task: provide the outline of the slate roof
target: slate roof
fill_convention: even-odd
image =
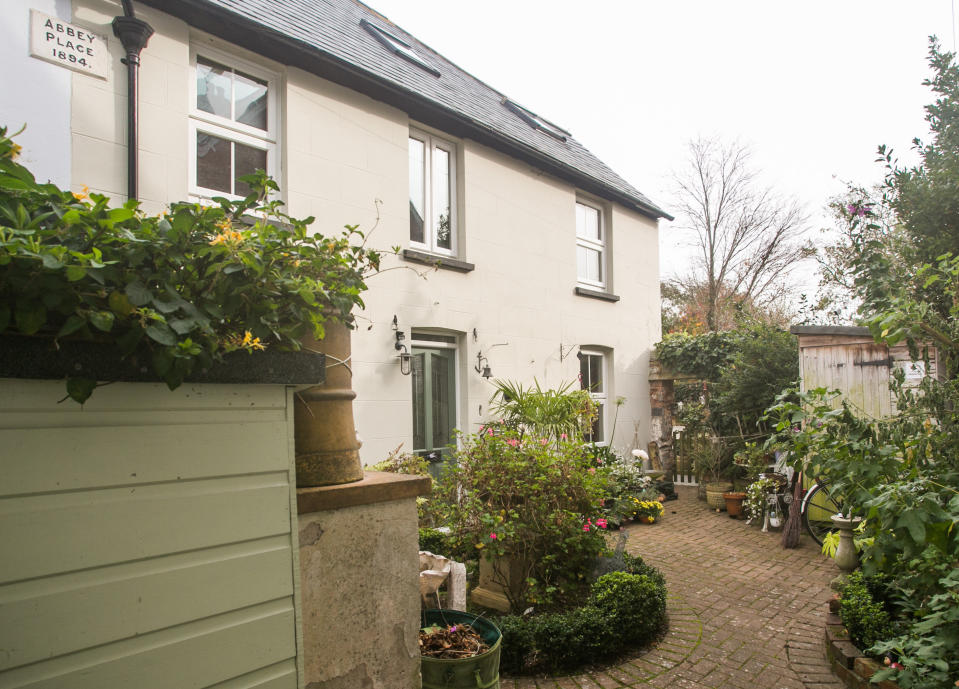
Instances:
[[[599,196],[619,202],[655,218],[672,218],[569,135],[563,141],[532,125],[504,103],[507,97],[463,70],[372,9],[355,0],[143,0],[158,9],[184,18],[192,25],[290,65],[299,61],[305,68],[389,102],[395,100],[414,117],[451,133],[468,136],[524,159]],[[420,59],[439,73],[440,77],[391,51],[361,24],[364,20],[409,44]],[[240,43],[236,32],[245,29],[248,39]],[[440,119],[431,123],[431,114]]]

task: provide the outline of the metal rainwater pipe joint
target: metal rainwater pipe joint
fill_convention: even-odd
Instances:
[[[135,18],[131,0],[125,0],[122,2],[125,14],[114,18],[112,24],[114,35],[118,37],[127,55],[122,61],[127,67],[128,98],[127,117],[127,135],[128,199],[138,200],[138,70],[140,63],[140,53],[146,46],[154,31],[145,21]]]

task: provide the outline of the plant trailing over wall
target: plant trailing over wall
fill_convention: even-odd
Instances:
[[[667,335],[657,346],[657,355],[667,369],[683,374],[696,376],[696,382],[677,384],[675,398],[679,406],[675,420],[686,428],[685,435],[698,458],[697,473],[714,480],[733,469],[733,455],[751,442],[761,444],[772,432],[764,417],[765,410],[775,402],[780,392],[794,385],[799,376],[798,345],[793,335],[762,323],[741,323],[739,330],[718,333],[712,332],[694,336],[682,333]],[[703,441],[709,437],[716,438],[715,445],[707,446]]]
[[[112,343],[118,356],[147,361],[155,373],[173,390],[195,369],[210,366],[227,352],[243,349],[251,351],[273,346],[298,350],[303,335],[324,336],[324,323],[334,315],[350,324],[352,307],[362,304],[365,276],[379,268],[380,254],[353,240],[364,236],[352,225],[335,238],[307,232],[313,218],[299,220],[282,213],[282,202],[268,198],[279,187],[261,171],[243,178],[253,191],[243,200],[212,199],[212,206],[176,202],[158,216],[146,216],[134,200],[112,209],[104,195],[66,192],[51,184],[39,184],[27,169],[15,161],[20,149],[0,126],[0,332],[52,338],[79,338]],[[91,394],[97,382],[79,377],[67,380],[68,395],[82,404]]]
[[[717,380],[735,350],[735,331],[710,332],[699,335],[691,335],[684,333],[668,334],[656,346],[656,355],[667,369],[678,372],[695,376],[704,380]]]

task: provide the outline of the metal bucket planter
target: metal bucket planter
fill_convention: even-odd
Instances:
[[[422,689],[500,689],[499,670],[502,633],[492,622],[475,614],[447,609],[428,609],[421,613],[421,627],[434,625],[469,624],[478,632],[489,647],[489,651],[473,657],[458,659],[442,659],[426,657],[421,657]]]

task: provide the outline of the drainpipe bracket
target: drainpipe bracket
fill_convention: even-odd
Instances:
[[[113,34],[120,39],[128,58],[134,58],[138,61],[140,52],[146,47],[149,39],[154,34],[154,29],[146,22],[135,17],[117,16],[112,20]]]

